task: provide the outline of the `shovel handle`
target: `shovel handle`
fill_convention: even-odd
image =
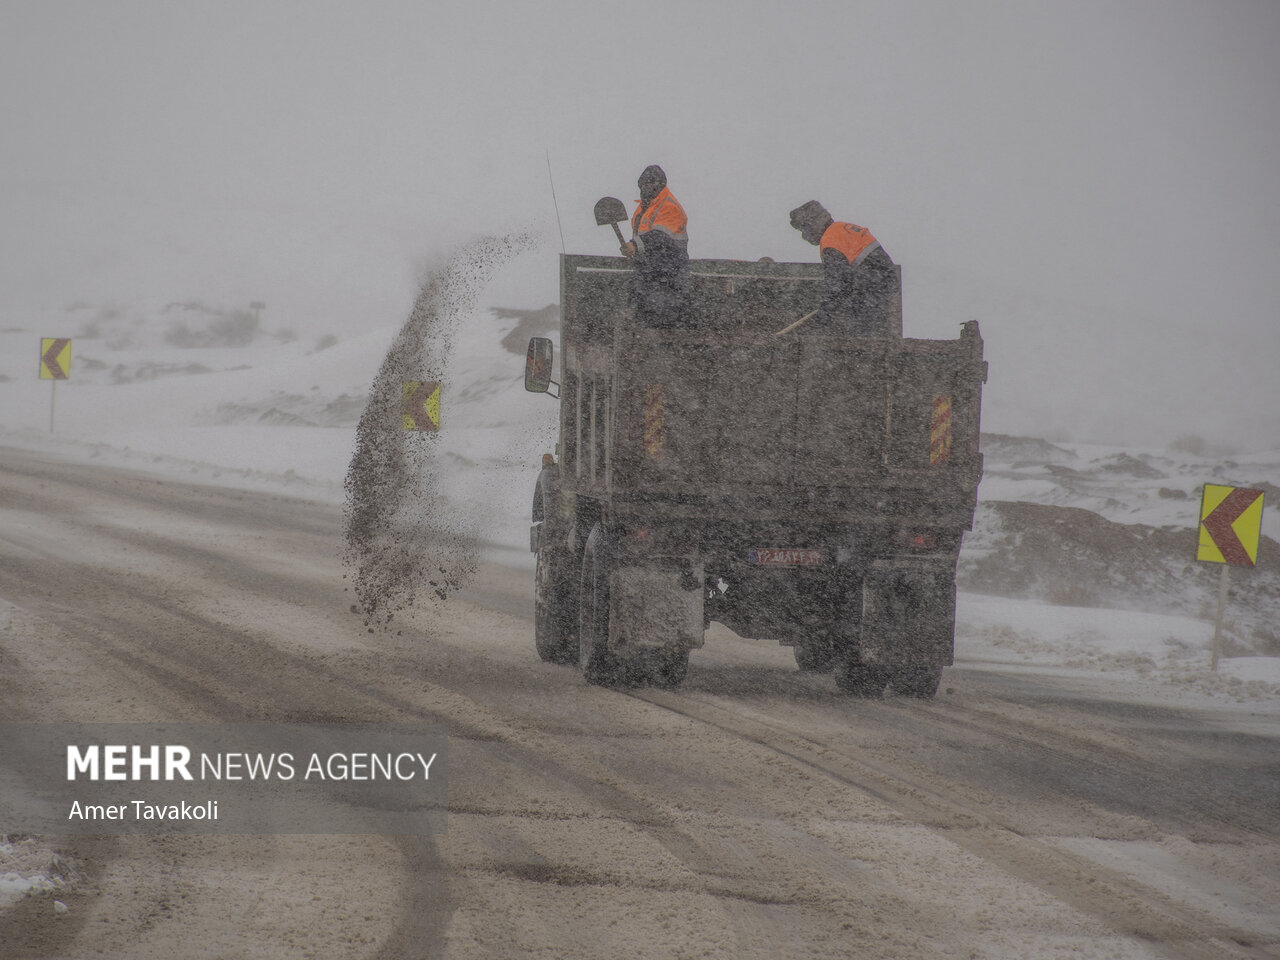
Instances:
[[[789,325],[778,331],[773,335],[780,336],[798,327],[816,315],[820,311],[816,308],[815,310]]]

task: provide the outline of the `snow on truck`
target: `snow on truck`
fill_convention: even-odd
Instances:
[[[980,397],[987,370],[977,322],[965,322],[957,340],[903,339],[900,295],[886,306],[891,338],[854,338],[793,323],[818,307],[823,293],[821,264],[692,260],[691,323],[682,330],[639,325],[630,305],[633,263],[624,257],[561,255],[561,348],[559,384],[552,380],[553,344],[544,337],[529,342],[525,388],[540,393],[558,386],[559,438],[555,455],[545,455],[533,497],[531,547],[535,554],[535,642],[544,661],[578,664],[590,683],[677,685],[712,619],[744,637],[774,639],[793,648],[800,670],[834,671],[837,686],[854,695],[879,696],[887,686],[899,694],[932,697],[953,657],[956,563],[963,533],[971,528],[982,464],[978,441]]]

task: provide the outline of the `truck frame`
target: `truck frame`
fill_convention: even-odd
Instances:
[[[886,307],[891,338],[855,338],[795,320],[818,308],[823,292],[821,264],[692,260],[692,323],[687,330],[639,326],[630,307],[631,263],[622,257],[561,255],[560,440],[537,477],[532,506],[531,548],[535,553],[535,642],[544,661],[579,664],[587,681],[599,684],[679,684],[712,619],[744,637],[772,639],[793,647],[801,670],[834,671],[837,686],[851,694],[933,696],[953,656],[956,565],[963,532],[971,528],[982,464],[979,442],[980,397],[987,370],[978,323],[965,322],[956,340],[903,339],[900,294]],[[543,393],[552,385],[553,344],[534,337],[526,363],[526,388]]]

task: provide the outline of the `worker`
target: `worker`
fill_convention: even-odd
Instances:
[[[898,304],[900,299],[899,282],[894,263],[869,230],[859,225],[835,221],[819,201],[809,201],[790,212],[791,224],[807,242],[819,246],[823,265],[824,293],[820,308],[813,321],[821,329],[843,332],[855,337],[886,337],[900,335]]]
[[[640,199],[632,219],[632,239],[621,246],[622,255],[635,259],[636,265],[632,296],[637,322],[650,326],[665,327],[686,327],[690,325],[690,306],[691,284],[687,243],[687,217],[683,208],[669,190],[665,173],[659,165],[646,166],[638,178]]]

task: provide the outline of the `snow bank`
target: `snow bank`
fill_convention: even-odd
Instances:
[[[74,873],[58,855],[41,841],[31,838],[13,841],[0,838],[0,909],[11,906],[30,893],[51,891],[63,894],[72,889],[76,879]]]
[[[1210,670],[1213,625],[1196,619],[1148,613],[1059,606],[961,592],[957,604],[956,662],[958,666],[1104,682],[1108,697],[1191,704],[1213,701],[1246,704],[1280,716],[1280,657],[1223,658],[1216,673]]]

